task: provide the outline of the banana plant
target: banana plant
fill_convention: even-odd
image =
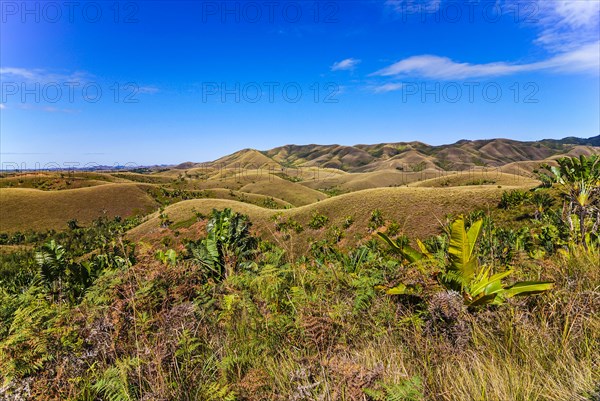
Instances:
[[[469,229],[465,228],[464,218],[460,217],[453,222],[450,227],[450,240],[448,248],[447,261],[442,268],[442,272],[437,277],[440,284],[447,288],[461,293],[466,304],[470,306],[477,306],[489,304],[501,304],[511,297],[537,294],[550,290],[553,286],[554,282],[532,281],[520,282],[507,286],[502,281],[513,273],[512,269],[492,275],[492,268],[480,265],[475,249],[476,244],[481,232],[483,221],[479,220],[473,223]],[[381,232],[377,234],[413,265],[425,259],[434,260],[432,256],[421,241],[417,241],[420,251],[405,245],[401,246]],[[401,284],[386,291],[389,295],[409,295],[414,294],[414,288]]]
[[[257,246],[257,240],[250,233],[251,224],[247,216],[232,212],[228,207],[222,211],[214,210],[207,225],[207,237],[199,242],[189,242],[188,251],[191,258],[201,265],[209,269],[219,279],[230,276],[240,264],[242,264],[254,254]]]

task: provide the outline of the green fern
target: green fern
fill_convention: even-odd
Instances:
[[[19,300],[20,307],[15,311],[8,335],[0,344],[0,377],[7,381],[15,377],[20,377],[31,374],[43,368],[44,364],[53,359],[50,343],[48,330],[57,314],[57,306],[49,303],[41,287],[32,286],[26,293],[22,294]]]
[[[129,380],[129,376],[132,370],[139,365],[139,361],[135,358],[128,358],[117,360],[115,365],[105,370],[102,376],[97,382],[92,385],[92,389],[96,391],[104,400],[113,401],[122,401],[131,400],[136,398],[132,390],[132,386]]]
[[[365,394],[376,401],[420,401],[424,400],[424,396],[422,392],[422,386],[421,379],[417,376],[415,376],[410,379],[397,384],[381,384],[382,389],[364,389]]]

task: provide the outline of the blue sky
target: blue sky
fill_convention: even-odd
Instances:
[[[571,136],[588,137],[600,134],[600,0],[505,0],[483,1],[428,0],[358,1],[155,1],[1,2],[0,69],[0,147],[3,168],[14,167],[14,163],[30,168],[55,163],[59,165],[114,164],[148,165],[211,160],[243,148],[265,149],[292,143],[346,144],[413,141],[441,144],[459,140],[501,137],[525,140]]]

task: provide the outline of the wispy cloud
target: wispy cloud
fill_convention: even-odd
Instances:
[[[6,108],[5,104],[0,104],[0,110],[3,109],[5,109]]]
[[[548,0],[537,0],[536,4],[539,10],[540,22],[539,26],[540,30],[535,43],[546,48],[552,52],[564,52],[569,51],[588,43],[593,42],[598,40],[600,33],[600,1],[596,0],[546,1]]]
[[[349,58],[335,63],[331,66],[331,71],[352,70],[362,61],[357,59],[351,58]]]
[[[384,93],[396,91],[400,90],[404,87],[402,83],[387,83],[385,84],[370,87],[371,91],[375,93]]]
[[[375,72],[370,76],[395,77],[415,77],[444,80],[495,77],[504,76],[523,72],[540,71],[547,71],[559,73],[572,72],[591,72],[597,74],[600,67],[600,43],[599,39],[600,29],[600,0],[551,1],[545,0],[535,0],[538,10],[538,35],[533,45],[542,46],[550,55],[541,61],[526,63],[503,61],[488,63],[474,63],[461,60],[457,61],[445,56],[425,54],[408,57]],[[405,11],[407,7],[443,7],[443,0],[420,0],[416,1],[398,0],[387,0],[386,5],[398,11]],[[513,0],[498,0],[499,4],[508,6]]]
[[[0,75],[4,81],[15,80],[19,80],[27,82],[33,82],[43,84],[54,82],[77,82],[82,80],[89,79],[92,77],[89,73],[80,71],[65,73],[67,72],[55,72],[42,69],[31,69],[11,67],[0,68]]]
[[[403,13],[408,12],[414,13],[415,12],[431,12],[439,9],[439,8],[443,0],[386,0],[384,5],[394,11]]]
[[[159,92],[159,90],[157,87],[151,86],[142,86],[138,88],[138,93],[141,94],[155,94]]]
[[[53,113],[68,113],[70,114],[77,113],[80,111],[73,109],[64,108],[50,107],[45,107],[41,108],[41,110],[46,112]]]
[[[18,108],[23,110],[40,111],[50,113],[66,113],[71,114],[80,113],[80,110],[69,108],[63,108],[52,106],[41,106],[23,103],[23,104],[18,105]]]
[[[557,72],[597,72],[600,67],[600,42],[596,42],[568,52],[562,53],[543,61],[523,64],[502,62],[476,64],[454,61],[450,58],[431,55],[423,55],[410,57],[395,63],[372,74],[374,76],[415,76],[423,78],[448,80],[457,79],[479,78],[504,76],[522,72],[538,71],[545,70]]]

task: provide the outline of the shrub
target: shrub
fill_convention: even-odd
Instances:
[[[385,224],[385,221],[383,217],[383,212],[379,209],[377,209],[372,212],[370,217],[368,226],[371,231],[374,231],[381,227]]]
[[[329,219],[328,217],[316,211],[314,211],[308,224],[308,226],[312,229],[317,230],[322,228],[328,223]]]
[[[501,199],[498,206],[499,208],[508,210],[521,205],[529,198],[529,193],[519,190],[512,190],[503,192]]]

